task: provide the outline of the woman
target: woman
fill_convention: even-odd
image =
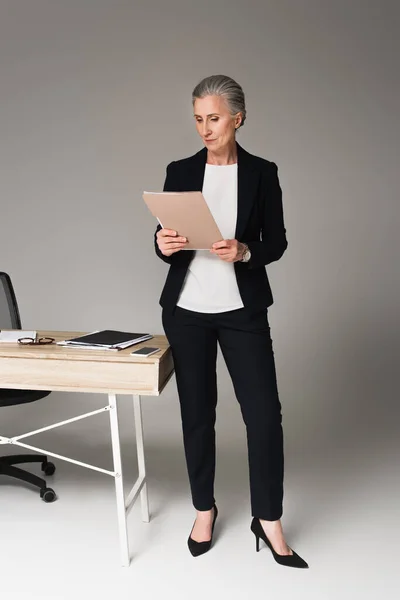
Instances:
[[[246,116],[244,93],[240,85],[227,76],[218,75],[205,78],[193,89],[192,100],[197,131],[206,146],[194,155],[168,164],[164,191],[190,191],[201,190],[224,238],[207,251],[184,250],[187,240],[176,232],[157,227],[154,239],[156,254],[171,267],[160,299],[163,325],[173,355],[181,412],[184,446],[193,504],[198,514],[187,542],[193,556],[198,556],[211,548],[213,530],[218,512],[213,494],[215,467],[215,424],[217,397],[216,371],[217,341],[220,346],[230,374],[246,427],[247,435],[252,515],[251,529],[255,535],[257,552],[260,538],[269,546],[277,563],[303,568],[309,566],[285,542],[280,519],[282,514],[284,458],[281,407],[278,395],[273,351],[268,320],[268,307],[274,302],[264,266],[281,258],[287,246],[286,233],[283,219],[282,196],[275,163],[249,154],[235,140],[236,130],[244,124]]]

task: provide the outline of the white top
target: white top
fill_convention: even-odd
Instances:
[[[196,250],[187,272],[177,304],[179,307],[199,312],[212,313],[224,312],[241,308],[244,306],[239,292],[233,263],[224,261],[207,250]],[[237,163],[230,165],[213,165],[206,163],[202,193],[224,239],[234,239],[236,227],[237,213]]]

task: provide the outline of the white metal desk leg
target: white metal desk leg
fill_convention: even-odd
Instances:
[[[115,478],[116,496],[119,534],[121,557],[123,566],[129,566],[130,562],[127,529],[125,502],[123,484],[123,478],[120,443],[117,407],[117,399],[115,394],[109,394],[110,418],[111,433],[114,470],[116,474]]]
[[[141,500],[141,505],[142,519],[145,523],[150,521],[149,512],[148,499],[145,464],[144,453],[143,428],[141,406],[141,399],[139,395],[133,395],[134,414],[136,435],[137,454],[139,473],[139,477],[144,476],[145,482],[140,492]]]

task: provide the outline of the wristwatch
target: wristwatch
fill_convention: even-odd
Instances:
[[[242,260],[241,258],[240,262],[247,262],[250,260],[251,256],[251,252],[247,245],[248,244],[243,244],[245,248],[243,253]]]

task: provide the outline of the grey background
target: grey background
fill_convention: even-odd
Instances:
[[[398,475],[394,469],[398,446],[399,249],[398,150],[399,128],[398,33],[399,4],[394,1],[328,0],[209,1],[0,0],[0,191],[1,211],[0,268],[12,276],[25,329],[85,330],[115,328],[163,333],[158,300],[168,269],[153,253],[153,234],[156,224],[141,199],[142,190],[161,190],[167,164],[201,149],[192,114],[191,90],[202,77],[222,72],[236,79],[245,89],[248,118],[237,139],[247,151],[278,163],[289,247],[282,260],[268,267],[275,303],[269,311],[283,413],[285,440],[286,485],[284,513],[291,540],[306,549],[311,530],[315,538],[313,565],[321,554],[320,572],[324,569],[327,517],[341,549],[342,534],[364,512],[353,541],[359,543],[366,524],[386,515],[388,532],[393,523]],[[160,515],[179,498],[188,511],[182,537],[192,519],[184,460],[176,386],[174,379],[160,398],[145,398],[143,408],[152,511]],[[224,362],[218,357],[219,401],[217,421],[218,454],[216,492],[222,506],[246,522],[250,518],[245,431]],[[15,435],[102,405],[100,395],[54,393],[38,404],[2,409],[1,426],[3,435]],[[41,436],[31,442],[82,460],[111,465],[107,418],[97,417]],[[103,477],[60,463],[57,486],[76,484],[90,496]],[[127,475],[135,475],[129,401],[121,403],[123,441]],[[372,587],[389,568],[387,560],[378,572],[351,582],[348,593]],[[321,591],[315,583],[315,598],[339,597],[332,591]],[[117,553],[112,522],[110,537]],[[37,502],[28,494],[27,506]],[[359,556],[360,574],[365,556]]]

